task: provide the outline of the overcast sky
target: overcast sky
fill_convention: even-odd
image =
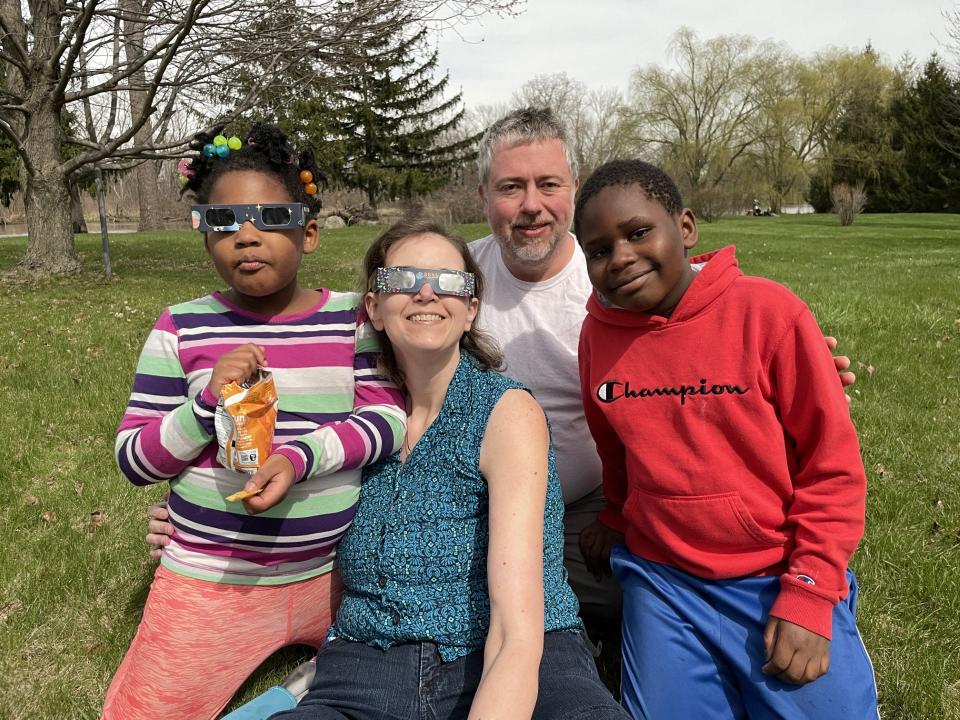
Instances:
[[[750,0],[528,0],[526,10],[517,18],[501,19],[490,17],[460,30],[464,40],[449,31],[439,41],[439,70],[449,69],[451,91],[462,87],[467,106],[504,102],[526,81],[539,74],[563,72],[594,87],[616,87],[626,91],[628,76],[635,67],[653,63],[668,65],[667,46],[669,37],[682,25],[690,26],[702,39],[722,34],[739,33],[783,43],[803,56],[829,46],[860,48],[869,40],[885,59],[894,62],[906,51],[922,62],[936,49],[947,55],[940,44],[948,39],[942,12],[960,5],[949,0],[813,0],[791,2]]]

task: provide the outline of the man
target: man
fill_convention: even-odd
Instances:
[[[600,564],[588,568],[579,545],[581,532],[592,524],[603,505],[600,462],[584,418],[580,396],[577,354],[579,334],[591,288],[583,256],[569,230],[572,222],[578,170],[562,126],[549,109],[526,108],[512,112],[492,125],[481,140],[478,157],[479,191],[492,234],[469,245],[484,274],[487,287],[479,324],[501,343],[507,362],[507,374],[528,386],[543,407],[550,423],[565,506],[565,559],[571,585],[580,600],[582,612],[589,625],[607,625],[619,629],[620,595],[618,586]]]

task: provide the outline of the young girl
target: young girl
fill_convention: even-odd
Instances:
[[[102,717],[126,720],[161,717],[201,719],[216,717],[251,671],[279,647],[297,642],[319,647],[340,599],[341,584],[333,568],[336,545],[353,518],[360,487],[360,467],[396,452],[402,443],[405,416],[397,389],[376,374],[377,341],[359,321],[357,295],[298,286],[297,275],[303,255],[315,251],[318,242],[316,170],[310,151],[297,155],[278,129],[258,124],[246,140],[201,137],[196,145],[204,150],[181,168],[196,199],[193,216],[215,268],[230,289],[165,309],[147,340],[138,364],[129,405],[118,430],[115,455],[122,473],[137,486],[170,480],[169,515],[174,531],[155,576],[138,631],[108,690]],[[213,415],[222,384],[248,379],[260,367],[270,368],[280,397],[272,454],[252,478],[218,464]],[[224,499],[244,487],[263,490],[241,504]]]

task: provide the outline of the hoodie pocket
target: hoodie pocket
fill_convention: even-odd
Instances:
[[[783,545],[787,536],[769,532],[760,527],[737,492],[684,496],[666,496],[635,489],[625,505],[625,514],[639,521],[641,533],[650,536],[656,543],[675,548],[680,545],[715,553],[734,552]]]

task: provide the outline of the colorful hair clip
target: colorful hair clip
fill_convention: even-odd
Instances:
[[[212,143],[205,144],[202,150],[203,155],[209,158],[217,157],[224,158],[228,156],[231,150],[239,150],[242,146],[242,142],[239,137],[235,136],[228,138],[221,134],[219,134],[213,138]]]
[[[177,166],[179,173],[179,181],[182,186],[186,186],[195,174],[195,170],[191,166],[192,158],[182,158],[179,162]]]
[[[299,179],[304,185],[304,193],[309,196],[315,195],[318,191],[318,186],[313,181],[313,175],[311,171],[307,170],[301,170],[299,174]]]

